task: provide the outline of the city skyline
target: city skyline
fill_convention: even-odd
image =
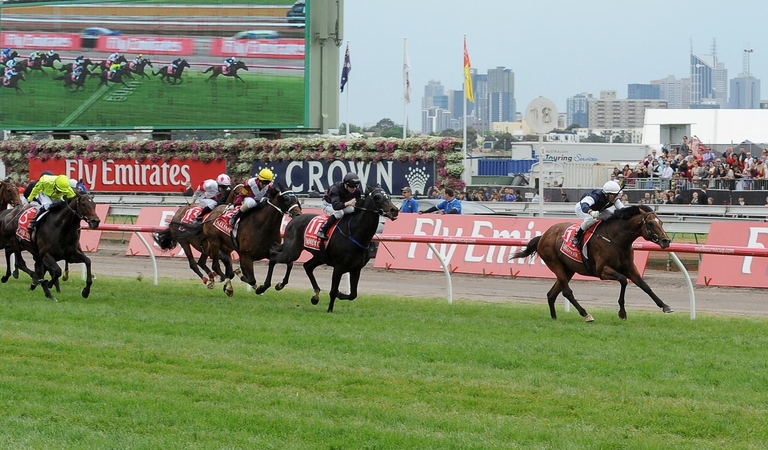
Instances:
[[[741,70],[744,49],[752,49],[750,73],[759,80],[768,74],[768,48],[761,48],[758,26],[746,26],[733,31],[735,25],[744,23],[745,12],[758,11],[761,4],[754,1],[732,1],[724,9],[722,3],[708,0],[675,4],[651,0],[639,7],[600,0],[594,0],[578,4],[557,0],[544,4],[516,4],[499,0],[478,0],[469,8],[463,1],[420,0],[418,11],[402,0],[392,0],[384,4],[346,1],[344,41],[350,40],[352,64],[349,122],[360,126],[388,118],[399,124],[403,123],[403,94],[402,90],[403,38],[407,36],[411,85],[418,89],[430,80],[439,80],[447,90],[462,90],[462,40],[465,32],[473,69],[481,73],[501,65],[515,73],[515,96],[518,113],[538,95],[550,98],[561,113],[566,112],[567,99],[584,91],[597,96],[602,90],[615,90],[625,99],[628,84],[644,84],[674,76],[678,80],[690,77],[690,54],[710,54],[713,38],[717,40],[718,60],[729,70],[728,81],[737,77]],[[407,109],[409,128],[417,131],[421,122],[421,100],[414,95]],[[712,11],[718,11],[716,24],[712,20]],[[339,121],[346,122],[348,118],[343,111]]]

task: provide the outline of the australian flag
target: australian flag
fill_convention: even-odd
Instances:
[[[351,70],[351,66],[349,50],[349,43],[347,43],[345,55],[344,64],[342,71],[341,77],[340,88],[341,92],[344,92],[344,88],[348,81],[349,73]]]

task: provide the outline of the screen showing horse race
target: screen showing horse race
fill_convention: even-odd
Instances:
[[[60,1],[53,5],[40,2],[5,0],[0,11],[0,41],[3,76],[0,88],[0,129],[17,130],[146,129],[305,128],[308,122],[307,29],[306,22],[307,2],[303,0],[180,0],[140,2],[133,1],[98,3]]]

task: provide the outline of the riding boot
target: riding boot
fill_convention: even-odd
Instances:
[[[30,233],[34,231],[36,229],[37,221],[39,217],[42,213],[44,211],[43,208],[38,208],[34,217],[30,222],[28,226],[28,229]]]
[[[203,220],[204,216],[212,211],[212,208],[211,208],[207,206],[203,208],[203,209],[199,215],[196,219],[196,220],[199,224]]]
[[[241,213],[241,210],[236,210],[232,217],[230,218],[229,222],[230,226],[234,226],[238,218]]]
[[[572,239],[572,244],[578,248],[581,249],[583,245],[583,239],[585,232],[583,229],[579,228],[578,232],[576,234]]]
[[[339,219],[334,215],[330,215],[332,216],[328,216],[328,218],[326,222],[320,229],[317,234],[318,239],[322,240],[326,240],[327,239],[327,235],[325,234],[330,230],[331,226]]]

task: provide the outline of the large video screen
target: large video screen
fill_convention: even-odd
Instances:
[[[0,129],[17,130],[52,129],[56,130],[111,129],[299,128],[308,126],[307,30],[308,2],[289,0],[204,0],[159,2],[86,3],[49,5],[35,4],[0,8],[0,41],[3,75],[0,91]]]

